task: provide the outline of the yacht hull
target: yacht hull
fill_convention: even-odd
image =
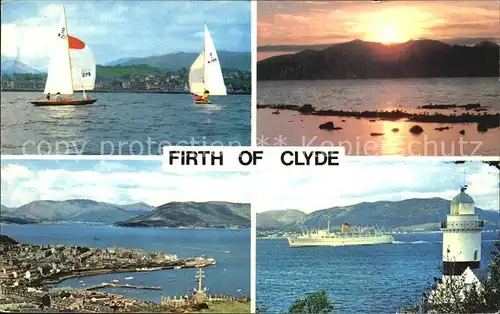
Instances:
[[[55,100],[35,101],[30,103],[36,106],[67,106],[86,105],[95,103],[98,99],[80,100],[65,99],[61,100]]]
[[[368,245],[387,244],[391,244],[394,242],[394,238],[390,235],[381,235],[377,236],[354,236],[342,237],[344,236],[325,238],[318,238],[305,236],[301,237],[288,237],[289,247],[307,247],[330,246],[351,246]]]

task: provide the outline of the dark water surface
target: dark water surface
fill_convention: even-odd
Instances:
[[[394,313],[406,305],[420,297],[426,286],[433,283],[433,277],[439,274],[437,268],[441,260],[442,234],[438,233],[426,234],[394,234],[396,243],[384,245],[349,247],[332,247],[290,248],[286,239],[267,239],[257,240],[257,268],[256,305],[266,307],[272,311],[286,311],[296,298],[302,297],[309,292],[326,290],[340,313]],[[489,252],[493,249],[494,240],[499,238],[497,232],[483,233],[482,267],[486,267],[490,260]]]
[[[500,82],[493,76],[488,78],[439,78],[417,79],[377,79],[355,80],[326,80],[304,81],[258,81],[258,104],[268,104],[285,103],[297,105],[311,104],[318,109],[352,110],[357,111],[391,110],[395,109],[413,111],[420,105],[435,104],[448,104],[465,105],[471,103],[478,103],[487,108],[490,113],[500,112]],[[456,112],[439,110],[435,112],[451,114]]]
[[[89,96],[99,99],[96,103],[83,106],[37,107],[29,103],[44,96],[37,92],[1,92],[1,154],[77,154],[158,155],[162,143],[171,146],[231,146],[251,144],[251,95],[230,95],[223,97],[211,97],[214,106],[206,108],[194,105],[192,95],[186,94],[126,93],[94,93]]]
[[[200,229],[133,228],[122,228],[103,225],[67,224],[1,225],[1,233],[9,236],[22,243],[46,245],[51,244],[60,244],[99,247],[113,247],[116,243],[119,247],[130,248],[139,248],[149,252],[167,252],[182,257],[206,255],[216,259],[217,265],[205,268],[205,275],[204,284],[208,289],[207,293],[211,294],[222,293],[236,296],[241,294],[246,296],[250,295],[250,230]],[[90,277],[70,279],[63,282],[58,286],[69,286],[77,288],[82,288],[118,279],[121,283],[151,286],[159,286],[163,289],[159,291],[108,288],[102,290],[127,296],[159,303],[162,296],[183,295],[187,292],[192,292],[197,285],[195,281],[196,269],[181,269],[142,273],[137,272],[129,273],[101,275]],[[134,277],[126,281],[126,277]],[[241,288],[241,292],[236,291]]]

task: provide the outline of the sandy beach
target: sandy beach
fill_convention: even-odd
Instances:
[[[483,133],[477,131],[477,123],[422,123],[408,122],[403,119],[395,121],[385,121],[374,119],[326,116],[304,115],[296,111],[279,110],[279,114],[272,114],[277,110],[264,108],[257,110],[257,145],[262,146],[345,146],[345,155],[368,156],[382,155],[429,156],[498,156],[500,152],[499,146],[500,138],[500,128],[492,128]],[[328,122],[333,122],[336,127],[343,128],[331,131],[319,129],[319,125]],[[409,129],[415,125],[420,125],[424,131],[418,135],[410,134]],[[442,127],[450,127],[441,131],[434,129]],[[399,131],[393,132],[396,127]],[[458,132],[465,131],[463,135]]]

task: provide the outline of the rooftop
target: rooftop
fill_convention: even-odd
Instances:
[[[469,196],[466,192],[465,194],[465,189],[462,189],[460,193],[452,199],[452,203],[472,204],[474,204],[475,203],[471,196]]]

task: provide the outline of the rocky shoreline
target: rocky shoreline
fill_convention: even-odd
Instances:
[[[283,104],[270,104],[266,105],[257,105],[257,109],[275,109],[274,114],[279,114],[279,110],[285,110],[296,111],[304,115],[322,116],[351,117],[358,119],[366,118],[367,119],[374,119],[392,121],[402,120],[403,119],[409,122],[422,123],[448,123],[452,124],[461,123],[476,123],[478,132],[485,132],[489,129],[500,127],[500,113],[493,114],[484,112],[480,114],[472,114],[468,112],[457,115],[449,115],[434,113],[435,114],[423,113],[422,114],[410,113],[402,110],[382,111],[351,111],[323,109],[318,110],[310,104],[305,104],[301,106],[297,105]],[[460,107],[466,110],[474,109],[477,110],[482,109],[479,104],[471,104]],[[323,124],[319,126],[321,129],[336,130],[332,123],[327,125]],[[432,108],[447,109],[451,106],[457,105],[432,105]],[[446,130],[443,128],[438,131]]]

